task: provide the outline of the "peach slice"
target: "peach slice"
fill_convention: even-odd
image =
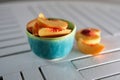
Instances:
[[[64,30],[56,28],[43,28],[39,29],[39,30],[38,34],[39,32],[39,36],[51,37],[55,36],[53,37],[58,36],[65,35],[70,33],[72,31],[69,29],[64,29]]]
[[[85,28],[87,29],[83,29],[80,31],[84,34],[88,35],[89,36],[96,35],[100,36],[101,31],[99,29],[93,28]]]
[[[82,39],[81,39],[77,42],[79,50],[84,53],[89,54],[96,55],[100,53],[104,48],[104,45],[102,44],[96,43],[98,44],[88,44]]]
[[[36,35],[37,37],[38,33],[38,30],[41,28],[37,20],[38,19],[35,19],[31,21],[27,24],[27,30],[34,35]]]
[[[82,34],[81,35],[78,31],[75,36],[77,41],[82,38],[87,44],[93,44],[100,43],[101,39],[101,37],[97,35],[91,36],[86,36]]]
[[[35,27],[36,21],[38,19],[35,19],[31,21],[25,26],[27,26],[27,30],[32,33],[34,32],[32,32],[34,25]]]
[[[41,12],[38,16],[39,18],[46,19],[45,15],[42,13]]]
[[[79,31],[77,31],[75,37],[77,41],[82,38],[87,44],[93,44],[100,43],[101,38],[100,35],[100,30],[92,28],[86,28],[88,29],[83,29]]]
[[[47,19],[37,18],[39,22],[39,25],[43,27],[55,28],[66,29],[68,27],[68,23],[64,21],[60,20],[54,20],[50,19],[52,20]]]
[[[33,28],[32,33],[33,31],[33,35],[38,36],[38,32],[41,27],[40,27],[38,23],[37,22]]]

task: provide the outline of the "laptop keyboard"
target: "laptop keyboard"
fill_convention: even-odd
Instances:
[[[13,16],[12,10],[11,10],[8,8],[0,8],[0,12],[1,10],[0,15],[0,57],[1,57],[13,54],[17,54],[17,53],[26,51],[30,50],[29,45],[28,47],[28,43],[25,39],[20,26],[17,21],[17,20],[14,15]]]
[[[120,29],[119,24],[120,18],[119,16],[120,12],[119,8],[120,6],[112,4],[97,3],[83,2],[77,1],[79,2],[60,2],[55,1],[53,2],[36,1],[34,2],[18,2],[4,3],[0,3],[0,57],[0,80],[119,80],[120,78],[120,68],[119,70],[120,64],[120,33]],[[102,43],[105,44],[105,49],[100,55],[96,56],[86,55],[78,51],[75,44],[72,51],[71,52],[67,57],[59,61],[53,61],[55,62],[45,60],[40,58],[35,55],[34,55],[29,46],[25,32],[25,26],[28,21],[36,17],[37,17],[40,12],[42,12],[48,17],[52,17],[68,19],[76,24],[78,30],[81,28],[90,27],[94,27],[100,29],[102,32]]]

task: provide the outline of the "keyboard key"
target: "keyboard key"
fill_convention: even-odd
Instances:
[[[77,70],[81,70],[93,67],[98,66],[105,64],[111,63],[116,61],[120,61],[120,56],[119,52],[120,54],[119,50],[118,52],[113,52],[105,54],[92,57],[91,57],[80,59],[73,60],[72,62],[75,66]]]
[[[87,80],[94,80],[104,77],[114,74],[115,74],[120,72],[119,66],[120,68],[120,62],[115,62],[113,63],[112,63],[100,66],[87,69],[79,71],[85,78]],[[86,64],[87,64],[87,63],[86,62]]]
[[[23,75],[25,80],[43,80],[42,76],[38,68],[39,67],[30,67],[32,68],[28,68],[22,71]]]
[[[84,80],[82,76],[77,72],[73,66],[73,65],[70,64],[72,63],[61,63],[57,64],[53,64],[48,66],[45,66],[41,67],[42,71],[44,74],[46,78],[46,80]]]
[[[106,77],[99,79],[96,80],[119,80],[120,78],[120,74],[116,74],[108,77]]]
[[[3,78],[3,80],[23,80],[20,74],[21,73],[10,73],[2,76]]]

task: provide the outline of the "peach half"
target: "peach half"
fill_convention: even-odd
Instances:
[[[101,38],[100,35],[100,30],[92,28],[85,28],[87,29],[83,29],[79,31],[77,31],[75,37],[77,41],[82,38],[87,44],[93,44],[100,43]]]
[[[83,39],[79,39],[81,40],[77,41],[78,47],[81,52],[88,54],[96,55],[100,53],[104,48],[104,45],[99,43],[95,44],[87,44]]]

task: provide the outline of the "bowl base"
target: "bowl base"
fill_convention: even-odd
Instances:
[[[61,60],[67,56],[65,56],[63,57],[52,59],[48,59],[40,57],[41,58],[48,61],[57,61]]]

